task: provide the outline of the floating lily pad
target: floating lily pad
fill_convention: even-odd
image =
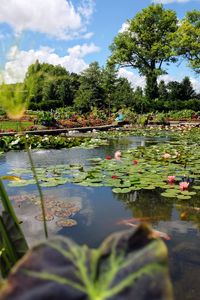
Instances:
[[[129,188],[116,188],[112,189],[112,192],[117,193],[127,193],[131,192],[131,189]]]
[[[57,217],[62,217],[62,218],[71,216],[72,214],[71,210],[61,210],[57,209],[54,211],[54,215]]]
[[[176,195],[172,193],[168,193],[164,192],[160,194],[164,197],[171,198],[175,198],[176,196]]]
[[[200,190],[200,186],[193,186],[193,189]]]
[[[53,214],[47,213],[45,215],[45,220],[48,221],[52,221],[54,218]],[[35,219],[38,221],[44,221],[43,215],[42,214],[38,214],[40,215],[35,216]]]
[[[191,196],[183,195],[178,195],[177,198],[181,200],[187,200],[191,199]]]
[[[77,225],[77,221],[73,219],[63,219],[56,221],[56,225],[59,227],[72,227]]]
[[[63,202],[59,204],[59,207],[62,208],[67,208],[65,209],[72,208],[73,208],[77,205],[75,203],[71,202]]]

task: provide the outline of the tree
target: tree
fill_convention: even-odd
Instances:
[[[180,100],[182,87],[180,83],[181,82],[176,81],[172,81],[168,83],[167,87],[169,95],[169,100],[174,100],[172,101],[179,100]]]
[[[190,77],[185,77],[181,82],[173,81],[169,82],[167,86],[168,91],[170,100],[182,100],[182,101],[186,100],[195,99],[196,98],[196,94],[194,90],[191,82],[189,78]]]
[[[101,85],[104,91],[105,97],[105,105],[108,107],[109,111],[109,115],[110,113],[111,106],[113,107],[115,104],[115,97],[116,93],[115,93],[118,82],[119,81],[117,75],[118,77],[118,73],[115,66],[107,64],[103,69],[102,72],[102,80]]]
[[[69,73],[66,69],[60,66],[56,66],[45,63],[41,65],[37,60],[36,63],[29,67],[25,79],[25,87],[28,92],[28,99],[30,103],[30,107],[34,109],[42,108],[43,109],[49,109],[59,107],[65,105],[72,105],[74,98],[74,91],[75,77]]]
[[[85,71],[83,71],[80,77],[80,85],[78,90],[74,101],[75,107],[83,112],[88,112],[92,107],[103,108],[105,107],[105,95],[104,90],[102,86],[102,71],[98,63],[93,61]]]
[[[171,10],[165,10],[162,5],[151,5],[135,15],[137,16],[128,21],[128,25],[127,29],[116,36],[110,48],[112,52],[109,62],[112,64],[116,64],[120,67],[131,67],[139,69],[140,74],[146,76],[146,94],[149,99],[154,99],[158,97],[157,76],[167,72],[163,69],[163,64],[177,61],[174,55],[172,44],[173,38],[173,33],[175,33],[177,29],[177,20],[176,13]]]
[[[200,74],[200,11],[199,11],[193,10],[195,11],[188,12],[183,20],[180,25],[175,36],[174,44],[178,55],[181,55],[189,61],[189,66],[198,74]]]
[[[161,80],[158,86],[158,89],[159,99],[166,101],[167,101],[169,95],[168,94],[167,87],[164,81],[165,80]]]
[[[189,77],[185,76],[187,77],[184,77],[180,84],[181,84],[181,95],[180,100],[188,100],[196,98],[196,93],[189,78]]]
[[[115,86],[115,90],[113,93],[113,99],[112,105],[117,109],[119,109],[123,107],[134,107],[134,99],[133,90],[130,83],[126,78],[120,77],[117,82]]]
[[[133,94],[134,102],[134,107],[135,111],[142,114],[143,113],[148,111],[149,109],[149,102],[148,100],[144,95],[142,88],[138,86],[134,92]]]

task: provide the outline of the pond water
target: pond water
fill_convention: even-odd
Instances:
[[[92,247],[98,246],[107,235],[121,229],[125,229],[125,225],[119,225],[118,222],[123,219],[134,217],[136,218],[149,217],[149,221],[155,229],[165,232],[172,238],[166,242],[169,252],[169,262],[176,300],[195,300],[199,298],[200,250],[200,218],[194,222],[184,220],[180,215],[180,211],[173,200],[167,200],[160,196],[160,192],[157,189],[153,191],[135,191],[128,194],[113,194],[111,187],[86,187],[68,183],[60,186],[43,188],[43,192],[46,198],[55,199],[59,201],[73,201],[77,203],[81,210],[74,214],[73,219],[77,222],[77,226],[61,228],[56,225],[56,217],[51,221],[47,223],[50,236],[56,233],[73,238],[79,244],[85,243]],[[119,149],[121,150],[135,147],[140,145],[146,146],[162,142],[168,142],[168,140],[161,138],[127,137],[122,137],[119,139],[111,139],[108,146],[99,147],[98,149],[82,149],[40,150],[32,152],[35,167],[49,167],[65,164],[84,164],[89,167],[90,163],[89,158],[98,157],[105,158],[107,154],[113,156],[114,152]],[[18,217],[23,221],[22,226],[29,243],[31,245],[44,238],[43,227],[43,223],[34,219],[40,212],[39,206],[29,201],[23,202],[13,202]],[[16,152],[12,151],[0,156],[0,175],[8,174],[10,170],[18,168],[30,168],[26,152],[22,151]],[[35,186],[31,185],[24,187],[9,187],[6,181],[6,188],[10,196],[37,194],[37,190]]]

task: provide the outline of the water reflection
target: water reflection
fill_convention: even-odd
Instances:
[[[59,200],[66,201],[69,199],[79,199],[81,206],[81,211],[73,216],[79,225],[69,228],[59,228],[56,224],[56,218],[47,224],[50,235],[59,234],[70,237],[80,244],[86,243],[90,246],[94,247],[98,246],[107,235],[117,230],[124,229],[124,225],[118,225],[120,220],[133,217],[138,218],[148,217],[153,227],[170,235],[172,239],[166,243],[169,249],[170,269],[174,283],[176,300],[194,300],[198,299],[199,292],[198,287],[199,283],[200,259],[199,255],[200,243],[200,212],[198,209],[200,206],[200,198],[198,193],[187,203],[179,201],[174,202],[171,198],[168,200],[160,195],[160,190],[148,191],[134,191],[128,194],[114,194],[110,187],[105,187],[93,188],[70,184],[55,188],[47,188],[43,189],[46,196],[50,195]],[[111,139],[110,144],[106,146],[95,149],[78,149],[46,150],[33,151],[33,159],[36,167],[45,167],[56,165],[75,163],[90,165],[89,158],[98,157],[105,158],[107,154],[113,156],[116,150],[121,150],[138,146],[146,146],[161,142],[167,142],[166,138],[122,137],[119,139]],[[35,218],[39,211],[39,207],[30,202],[14,203],[17,214],[23,222],[23,228],[30,244],[34,244],[40,240],[44,239],[43,227],[42,222],[36,221]],[[26,152],[21,151],[19,152],[8,152],[0,157],[0,174],[6,175],[12,168],[27,168],[29,164]],[[10,195],[22,194],[24,193],[33,194],[37,194],[36,188],[33,184],[29,186],[16,188],[6,187]]]

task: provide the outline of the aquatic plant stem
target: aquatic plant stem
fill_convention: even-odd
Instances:
[[[41,187],[40,186],[39,182],[35,168],[31,153],[30,149],[29,148],[27,142],[26,144],[26,148],[30,163],[32,172],[33,172],[34,178],[36,182],[36,186],[37,186],[40,198],[42,212],[43,220],[44,229],[45,237],[48,238],[47,222],[46,221],[45,210],[44,199]]]
[[[26,134],[25,136],[25,146],[28,156],[31,167],[32,172],[35,180],[36,181],[36,185],[38,190],[41,204],[41,208],[42,212],[43,220],[44,231],[46,239],[48,238],[48,232],[46,219],[45,210],[44,199],[41,187],[40,186],[39,182],[35,168],[31,153],[31,152],[26,139]],[[23,128],[20,120],[20,125],[21,131],[23,134]]]

